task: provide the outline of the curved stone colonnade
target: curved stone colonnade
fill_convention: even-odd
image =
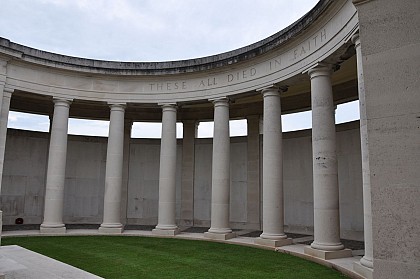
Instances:
[[[215,239],[228,239],[236,236],[229,225],[230,195],[230,151],[229,120],[233,114],[235,118],[257,115],[263,116],[262,182],[262,233],[255,243],[276,247],[293,243],[284,232],[281,113],[308,109],[309,103],[313,113],[314,227],[314,241],[306,253],[326,258],[352,256],[340,242],[340,230],[334,108],[335,104],[358,98],[355,88],[354,53],[350,39],[357,31],[357,12],[350,1],[321,1],[314,9],[290,27],[256,44],[223,54],[194,60],[154,63],[124,63],[90,60],[69,57],[43,52],[2,40],[2,58],[5,70],[3,110],[6,119],[11,94],[13,99],[11,106],[14,110],[53,114],[46,181],[44,212],[41,233],[64,233],[63,213],[68,121],[71,110],[74,117],[107,118],[109,112],[110,125],[106,161],[103,221],[99,229],[102,233],[122,233],[123,227],[120,211],[123,174],[124,122],[136,120],[159,120],[157,110],[161,110],[162,134],[160,158],[158,222],[153,232],[160,235],[174,235],[178,233],[175,214],[176,146],[175,121],[214,119],[211,191],[211,227],[204,236]],[[151,114],[148,119],[137,114],[138,109]],[[91,107],[101,110],[102,114],[91,114]],[[333,96],[333,82],[341,93]]]
[[[122,233],[124,225],[121,215],[121,198],[124,173],[126,141],[133,121],[162,121],[162,138],[160,148],[158,219],[153,233],[161,235],[176,235],[179,231],[179,223],[191,219],[191,206],[188,202],[181,205],[181,219],[176,221],[176,191],[177,145],[175,129],[176,120],[184,123],[183,160],[188,161],[182,167],[183,193],[188,196],[193,185],[194,167],[194,141],[197,121],[214,120],[214,134],[212,151],[211,212],[210,229],[204,236],[214,239],[228,239],[236,236],[230,225],[230,150],[229,119],[247,118],[250,130],[257,130],[259,118],[263,118],[263,133],[262,156],[258,152],[259,136],[248,141],[248,148],[254,147],[254,161],[249,167],[257,176],[249,175],[248,183],[260,184],[258,161],[262,159],[262,221],[262,233],[254,243],[276,247],[292,243],[284,231],[283,158],[281,115],[294,112],[312,109],[312,131],[314,242],[304,250],[306,254],[323,258],[335,258],[351,256],[351,251],[344,248],[340,240],[340,225],[337,150],[334,111],[337,104],[360,99],[360,128],[362,160],[365,255],[355,268],[366,276],[372,276],[374,252],[373,248],[371,184],[368,138],[366,99],[364,85],[364,63],[359,35],[359,15],[352,1],[325,1],[318,2],[316,7],[294,24],[264,40],[237,50],[213,56],[182,61],[150,63],[100,61],[65,56],[46,52],[19,45],[0,38],[0,91],[1,95],[0,148],[0,170],[3,170],[7,123],[9,109],[52,116],[45,193],[44,210],[41,233],[64,233],[66,229],[63,220],[64,182],[66,174],[67,128],[69,117],[92,119],[110,119],[110,123],[106,161],[103,219],[99,230],[104,233]],[[368,7],[367,1],[354,1],[358,9]]]

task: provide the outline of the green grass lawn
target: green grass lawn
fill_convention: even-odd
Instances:
[[[299,258],[277,252],[248,247],[204,241],[158,238],[119,236],[64,236],[62,237],[10,237],[2,239],[2,245],[18,245],[106,278],[265,278],[294,278],[298,279],[311,278],[347,278],[335,270]]]

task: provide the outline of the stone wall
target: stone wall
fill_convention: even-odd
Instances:
[[[8,133],[1,202],[5,224],[14,224],[16,218],[23,218],[25,224],[40,224],[42,220],[46,168],[48,148],[48,133],[24,131],[9,129]],[[65,191],[64,223],[100,224],[102,220],[104,188],[104,181],[107,139],[99,137],[69,136]],[[285,219],[286,231],[301,233],[313,233],[313,206],[311,144],[311,130],[294,132],[284,133],[284,177]],[[131,139],[130,143],[127,200],[127,224],[155,225],[157,221],[160,139]],[[359,125],[357,121],[337,126],[337,144],[339,172],[341,219],[342,236],[347,238],[363,239],[363,215]],[[232,228],[260,229],[260,225],[248,222],[249,208],[247,204],[252,198],[248,197],[247,180],[248,175],[247,152],[247,137],[233,137],[231,141],[231,203],[230,216]],[[196,139],[195,148],[194,192],[194,226],[208,226],[210,223],[211,189],[212,139]],[[176,185],[177,219],[180,219],[181,193],[182,140],[178,140]]]
[[[367,124],[372,202],[372,221],[374,256],[374,278],[382,279],[399,278],[420,278],[420,93],[419,67],[420,63],[420,1],[399,1],[386,0],[380,1],[354,1],[357,5],[359,17],[361,49],[363,61],[364,82],[366,98]]]

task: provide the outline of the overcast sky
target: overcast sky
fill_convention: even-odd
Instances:
[[[0,0],[0,36],[17,43],[52,52],[68,55],[96,59],[122,61],[161,61],[186,59],[206,56],[228,51],[256,42],[269,36],[284,28],[301,17],[316,4],[317,0],[266,0],[252,1],[214,0],[210,1],[198,0]],[[8,126],[39,130],[48,130],[48,119],[44,117],[35,117],[11,112]],[[76,134],[93,133],[99,135],[107,135],[108,122],[89,123],[72,120],[69,125],[69,132]],[[299,115],[283,117],[284,130],[310,127],[310,111]],[[337,123],[357,119],[359,105],[355,102],[337,110]],[[160,136],[160,127],[156,125],[143,125],[135,124],[133,136]],[[247,125],[240,121],[231,124],[233,135],[245,134]],[[211,124],[202,123],[198,129],[201,136],[211,135]]]

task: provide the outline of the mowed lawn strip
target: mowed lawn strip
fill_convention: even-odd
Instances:
[[[213,242],[176,239],[126,236],[58,236],[56,237],[10,237],[2,239],[2,245],[18,245],[66,263],[105,278],[265,278],[294,278],[298,279],[313,278],[347,278],[335,270],[293,256],[276,252],[254,248]]]

